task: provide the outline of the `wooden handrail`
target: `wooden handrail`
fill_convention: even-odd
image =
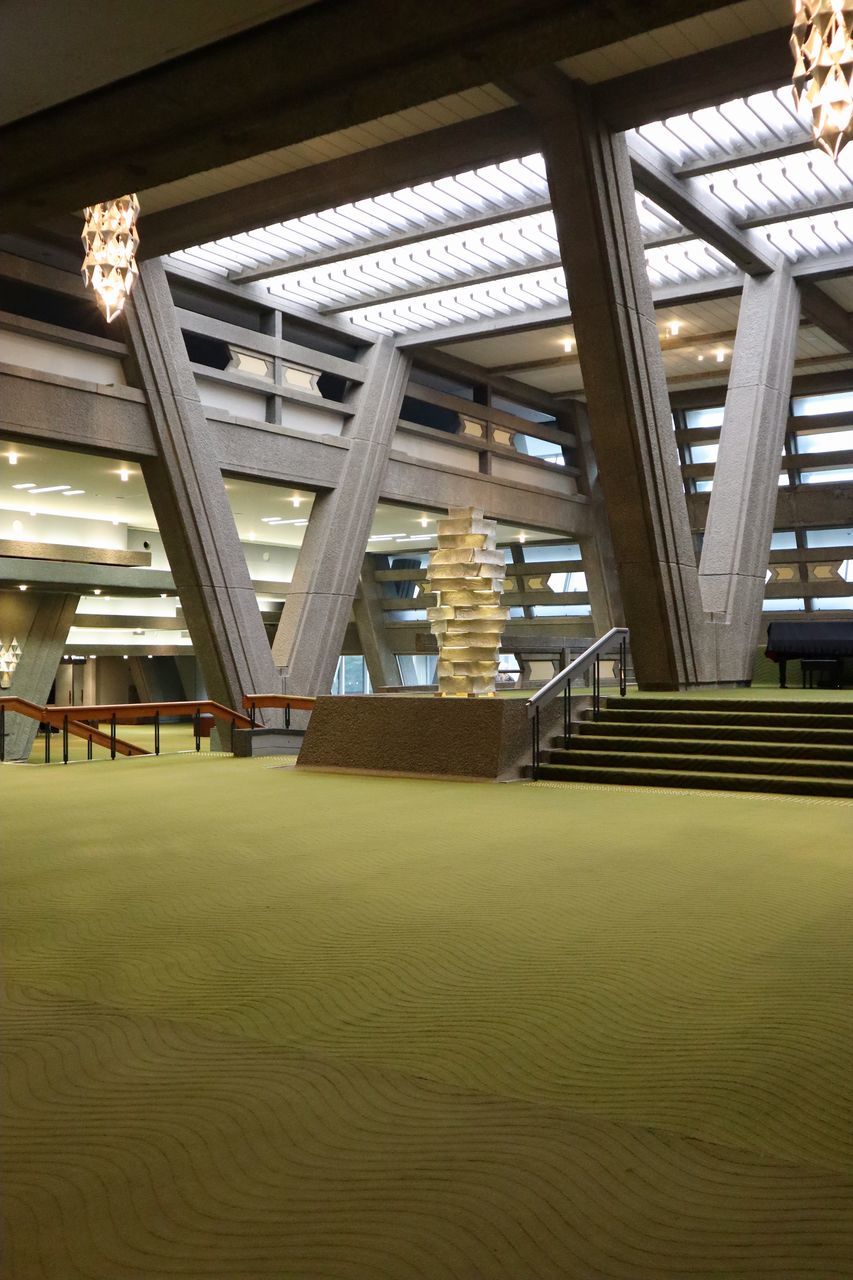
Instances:
[[[281,708],[288,707],[298,710],[312,710],[317,699],[309,696],[300,696],[285,694],[243,694],[243,705],[244,709],[250,709],[253,705],[258,708]]]
[[[162,716],[193,716],[197,713],[225,720],[243,728],[251,727],[249,716],[211,700],[193,701],[168,701],[144,703],[73,705],[64,706],[52,705],[43,709],[48,715],[41,717],[56,724],[55,716],[61,721],[65,715],[73,715],[79,719],[99,721],[110,720],[115,715],[116,723],[131,723],[155,716],[158,712]]]
[[[5,710],[15,712],[52,727],[63,727],[65,712],[57,718],[49,714],[55,708],[41,707],[25,699],[14,696],[2,696],[0,700],[0,704]],[[90,737],[93,744],[110,749],[112,745],[111,737],[92,726],[71,718],[69,713],[67,724],[68,732],[73,736],[89,741]],[[117,753],[128,757],[151,754],[138,745],[116,738],[114,744]]]

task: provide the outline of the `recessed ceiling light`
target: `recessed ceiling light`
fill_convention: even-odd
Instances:
[[[101,593],[101,589],[94,589],[94,595],[99,596]]]
[[[85,490],[79,489],[73,489],[69,490],[65,490],[61,496],[74,496],[83,495],[85,492]]]
[[[123,657],[124,660],[128,660],[129,655],[128,654],[124,654]]]
[[[253,531],[249,531],[248,535],[247,535],[249,540],[255,540],[256,536],[255,532]]]
[[[678,336],[682,325],[682,321],[675,320],[670,322],[668,327],[670,336],[674,337]]]
[[[292,505],[297,509],[301,504],[302,500],[300,496],[296,495],[292,497]]]
[[[703,362],[704,360],[704,356],[703,354],[699,354],[697,358],[698,362]]]
[[[167,597],[167,593],[161,593],[160,598],[162,599],[166,599]]]
[[[563,347],[564,353],[569,354],[573,352],[574,342],[572,338],[568,338],[563,340]]]
[[[726,353],[722,350],[718,350],[716,355],[716,359],[718,363],[724,363]]]
[[[95,659],[96,657],[96,655],[94,654],[90,654],[89,657],[91,659]]]
[[[423,528],[427,528],[429,523],[430,523],[430,519],[425,516],[421,516],[419,523]]]
[[[19,483],[12,486],[14,490],[30,490],[34,488],[35,482],[27,482],[25,483]]]
[[[27,591],[28,588],[26,584],[19,584],[19,590],[23,592]]]
[[[17,465],[18,459],[18,454],[14,451],[10,451],[8,455],[8,461],[11,466]]]
[[[526,535],[522,530],[518,535],[518,541],[522,543],[526,542]]]
[[[122,482],[127,482],[129,479],[129,471],[123,468],[119,470],[119,477]]]

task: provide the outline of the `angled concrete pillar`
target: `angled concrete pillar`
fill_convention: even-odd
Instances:
[[[572,426],[577,442],[582,487],[590,503],[592,534],[579,538],[595,636],[601,636],[615,626],[625,626],[624,613],[619,585],[617,567],[596,457],[592,446],[587,407],[581,401],[572,404]]]
[[[365,381],[355,393],[356,411],[347,433],[349,447],[337,489],[316,496],[273,647],[276,664],[288,667],[288,689],[295,694],[309,695],[328,694],[357,591],[366,545],[400,412],[410,363],[390,339],[380,339],[370,349],[365,360]]]
[[[155,259],[144,263],[126,312],[128,335],[148,404],[159,456],[143,464],[144,477],[209,697],[238,708],[244,692],[276,692],[281,687],[218,464],[217,456],[186,352],[162,263]]]
[[[648,277],[625,136],[612,134],[596,116],[588,92],[554,71],[521,76],[511,89],[535,116],[540,127],[555,218],[566,273],[591,430],[610,527],[626,622],[630,628],[635,669],[642,687],[676,688],[699,679],[701,638],[704,627],[694,554]]]
[[[382,590],[375,577],[376,558],[368,553],[364,558],[357,592],[353,604],[353,612],[362,650],[373,690],[385,686],[398,686],[401,679],[394,653],[389,642],[389,635],[385,621],[385,612],[382,608]],[[380,564],[386,560],[382,557]]]
[[[16,598],[17,593],[0,593],[0,635],[7,646],[14,635],[21,648],[21,655],[6,693],[20,697],[42,706],[47,703],[66,645],[69,629],[73,624],[79,598],[75,595],[26,592]],[[26,760],[29,756],[38,726],[37,722],[9,713],[6,718],[6,760]]]
[[[800,311],[799,292],[787,265],[781,262],[769,276],[745,278],[699,572],[703,604],[716,624],[716,679],[724,681],[750,680],[755,647],[758,643],[764,592],[787,421]]]

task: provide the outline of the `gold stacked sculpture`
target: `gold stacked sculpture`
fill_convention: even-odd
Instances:
[[[427,589],[436,594],[437,606],[426,610],[430,626],[439,646],[437,673],[440,696],[494,696],[500,642],[508,610],[499,603],[504,584],[504,554],[496,548],[496,522],[484,518],[482,511],[469,508],[454,508],[437,524],[438,548],[431,553],[427,574]]]

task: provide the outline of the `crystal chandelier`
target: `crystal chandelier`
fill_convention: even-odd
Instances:
[[[795,59],[793,78],[795,102],[798,106],[803,97],[812,115],[812,125],[816,143],[836,160],[845,145],[853,136],[853,0],[794,0],[794,25],[790,43]]]
[[[130,194],[111,201],[96,204],[85,209],[85,221],[81,238],[84,248],[82,272],[85,283],[92,286],[97,296],[98,304],[109,323],[121,312],[139,269],[135,260],[139,239],[136,223],[140,208],[136,194]]]

